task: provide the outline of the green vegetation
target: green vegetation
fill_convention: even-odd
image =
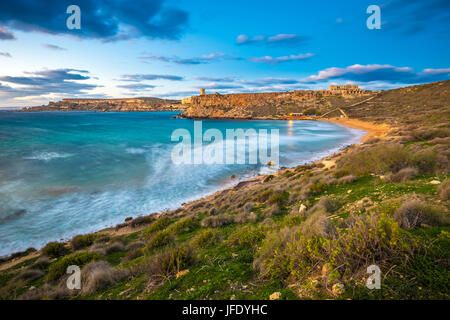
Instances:
[[[382,118],[389,122],[394,118],[399,124],[386,139],[374,139],[364,144],[347,148],[337,159],[335,166],[328,167],[315,163],[282,170],[244,188],[232,188],[172,211],[167,211],[159,217],[139,217],[129,222],[123,232],[78,236],[71,240],[72,254],[65,243],[50,243],[36,255],[0,271],[0,299],[267,299],[275,292],[279,292],[282,299],[449,299],[450,271],[448,264],[450,257],[450,184],[448,144],[448,121],[450,114],[439,99],[450,100],[441,91],[449,82],[434,88],[440,94],[432,95],[433,85],[424,85],[420,91],[414,86],[410,94],[403,89],[388,91],[370,102],[386,99],[379,109],[366,111],[364,118],[361,110],[368,105],[360,104],[347,112],[372,121]],[[68,265],[80,265],[84,274],[82,291],[62,290]],[[373,264],[379,266],[382,273],[382,290],[371,290],[366,287],[367,267]],[[425,106],[421,115],[402,112],[402,104],[428,103],[416,93],[427,94],[436,105],[443,105],[442,109]],[[5,259],[0,266],[12,260]]]

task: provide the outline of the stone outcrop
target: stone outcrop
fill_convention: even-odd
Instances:
[[[346,105],[350,101],[357,101],[373,94],[372,92],[351,88],[351,92],[343,94],[341,90],[336,91],[328,90],[321,90],[315,91],[311,90],[286,92],[254,93],[230,94],[223,95],[218,93],[195,96],[183,100],[186,104],[186,111],[183,116],[189,118],[239,118],[244,119],[257,118],[261,119],[282,117],[294,114],[318,114],[340,105],[343,101]]]
[[[98,111],[129,112],[136,111],[134,112],[153,111],[182,111],[183,107],[178,100],[168,100],[156,98],[132,98],[130,99],[66,99],[56,102],[51,102],[47,105],[23,108],[21,111],[29,112],[30,111]]]

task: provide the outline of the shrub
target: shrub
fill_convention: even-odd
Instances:
[[[92,245],[95,239],[95,235],[93,234],[88,234],[84,235],[78,235],[74,237],[71,241],[71,244],[74,250],[78,250],[89,246]]]
[[[23,271],[16,277],[16,279],[20,279],[28,281],[33,281],[37,279],[42,277],[44,274],[45,273],[40,270],[34,269],[27,269]]]
[[[344,184],[351,183],[356,181],[356,177],[354,175],[350,174],[350,175],[345,176],[338,179],[338,184]]]
[[[130,226],[134,228],[151,223],[155,220],[155,217],[152,215],[148,215],[150,216],[140,216],[134,219],[130,222]]]
[[[286,202],[289,198],[289,194],[288,192],[285,192],[281,193],[277,193],[270,198],[269,201],[270,204],[276,204],[280,206],[286,203]]]
[[[107,246],[105,250],[106,254],[112,254],[110,253],[120,252],[124,250],[124,245],[119,241],[115,241]]]
[[[197,234],[192,241],[192,245],[195,247],[204,248],[211,245],[215,244],[220,241],[221,235],[219,231],[215,229],[204,229]]]
[[[413,242],[402,233],[398,225],[394,220],[383,215],[372,215],[366,216],[358,216],[351,220],[347,230],[335,238],[326,238],[319,236],[308,237],[298,232],[298,228],[294,227],[272,232],[266,239],[257,254],[258,258],[254,261],[254,265],[263,277],[275,279],[286,279],[289,275],[293,279],[301,280],[310,277],[315,272],[319,272],[317,266],[327,265],[329,270],[333,270],[339,267],[339,272],[335,274],[335,278],[352,279],[355,273],[375,261],[379,261],[400,263],[404,261],[406,256],[410,255]]]
[[[41,270],[45,269],[50,265],[50,261],[48,257],[46,256],[40,256],[33,265],[36,268]]]
[[[168,244],[174,241],[174,237],[170,233],[165,230],[162,230],[157,233],[151,237],[147,244],[147,249],[150,251],[159,248]]]
[[[143,234],[147,237],[151,235],[156,232],[160,231],[164,229],[172,222],[170,218],[166,217],[162,217],[160,218],[159,218],[148,227],[145,230]]]
[[[149,258],[147,266],[147,272],[152,276],[162,276],[160,275],[168,276],[173,275],[180,271],[185,269],[195,263],[196,259],[195,260],[193,249],[189,246],[185,245],[181,246],[167,250]]]
[[[404,202],[402,206],[393,214],[395,219],[403,229],[409,230],[421,225],[421,224],[425,224],[433,226],[438,225],[444,225],[448,223],[448,218],[446,213],[434,207],[428,205],[418,200],[409,200]]]
[[[210,216],[205,218],[201,221],[201,225],[204,227],[218,227],[230,224],[233,222],[233,217],[227,214],[223,214],[223,215],[214,216]]]
[[[115,269],[109,265],[106,261],[99,261],[97,262],[92,262],[86,265],[82,270],[82,281],[81,294],[85,295],[92,294],[98,291],[106,288],[114,284],[118,281],[126,276],[127,272],[123,270],[119,269]]]
[[[136,249],[145,247],[145,243],[142,241],[135,241],[128,244],[125,249],[127,251],[131,251]]]
[[[322,193],[326,190],[327,186],[325,183],[319,181],[314,183],[309,187],[309,189],[310,193],[314,195],[314,194],[318,194]]]
[[[252,226],[246,226],[239,228],[232,233],[229,238],[229,242],[235,245],[250,247],[256,246],[264,239],[266,232],[267,228],[259,226],[258,227]]]
[[[68,266],[72,265],[76,265],[80,267],[92,261],[100,258],[100,254],[91,252],[76,252],[65,257],[58,261],[57,261],[50,265],[48,274],[47,276],[49,281],[53,281],[58,279],[65,274]]]
[[[340,205],[339,202],[326,196],[322,196],[319,200],[309,211],[311,213],[315,212],[315,211],[323,209],[325,212],[332,213],[339,209]]]
[[[419,168],[420,172],[428,174],[434,172],[437,164],[438,154],[439,153],[435,152],[432,148],[428,148],[424,150],[422,150],[414,154],[413,158],[413,162],[416,167]]]
[[[244,212],[249,213],[254,209],[254,204],[252,203],[246,203],[244,206]]]
[[[350,174],[350,173],[356,176],[363,176],[372,173],[381,174],[389,172],[393,172],[395,173],[401,169],[408,166],[411,162],[410,152],[401,144],[395,143],[390,144],[386,143],[387,144],[381,144],[371,145],[358,151],[347,154],[342,159],[338,161],[338,165],[341,171]]]
[[[168,230],[168,232],[173,233],[187,233],[192,231],[198,227],[199,225],[198,219],[194,217],[186,217],[182,218],[171,226]]]
[[[404,168],[397,172],[398,173],[388,175],[386,178],[387,181],[394,182],[404,182],[409,180],[416,176],[418,174],[418,170],[417,169],[408,167],[409,168]]]
[[[442,182],[438,188],[438,193],[441,199],[444,200],[449,200],[450,198],[450,179],[446,179],[446,180]]]
[[[130,261],[138,258],[144,255],[144,250],[141,248],[134,248],[136,249],[129,250],[123,259],[123,261]]]
[[[234,222],[237,223],[243,223],[252,222],[256,222],[257,218],[257,216],[255,213],[251,213],[243,212],[244,213],[237,214],[234,218]]]
[[[46,245],[42,250],[42,252],[46,255],[51,258],[57,258],[63,256],[68,253],[68,249],[65,247],[64,243],[56,242],[51,242],[46,244]]]
[[[310,238],[314,236],[318,236],[326,238],[333,237],[337,235],[336,229],[334,227],[330,222],[327,216],[326,212],[324,208],[317,209],[316,211],[303,222],[300,226],[300,232],[306,237]]]

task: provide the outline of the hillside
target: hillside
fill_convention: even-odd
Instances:
[[[318,91],[303,91],[260,93],[226,94],[227,95],[215,94],[211,94],[191,97],[191,103],[187,106],[186,111],[183,116],[189,118],[260,118],[271,119],[288,115],[291,113],[320,114],[325,113],[338,107],[349,105],[363,101],[376,95],[375,92],[366,91],[358,94],[344,94],[331,92],[328,90],[320,90]]]
[[[56,102],[51,102],[47,105],[32,107],[27,107],[20,110],[26,112],[51,111],[103,111],[101,112],[110,111],[112,112],[117,111],[127,112],[136,111],[175,111],[182,110],[179,100],[168,100],[150,97],[150,98],[111,99],[66,99]]]
[[[347,98],[330,97],[317,114],[323,114],[341,108],[350,118],[390,125],[391,129],[385,136],[374,137],[363,144],[351,146],[334,155],[313,163],[280,170],[276,175],[260,176],[205,198],[185,204],[180,209],[127,220],[114,228],[76,237],[67,243],[55,242],[38,251],[32,249],[5,259],[0,265],[0,298],[19,299],[424,299],[450,299],[450,165],[450,80],[377,93],[370,101],[367,97]],[[196,102],[187,110],[188,116],[247,115],[252,109],[240,105],[213,104],[221,113],[204,112]],[[82,267],[82,290],[66,289],[66,267],[74,264]],[[381,271],[381,290],[371,290],[366,287],[368,265],[377,265]],[[278,94],[267,94],[268,101]],[[267,117],[278,116],[268,111]]]

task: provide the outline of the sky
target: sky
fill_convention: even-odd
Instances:
[[[8,108],[41,105],[64,98],[115,98],[140,97],[181,98],[198,94],[201,87],[209,93],[231,93],[325,89],[331,84],[357,84],[364,89],[373,90],[386,89],[450,79],[450,1],[446,0],[318,0],[314,1],[294,0],[240,0],[132,0],[1,0],[0,5],[0,108]],[[66,11],[71,4],[80,7],[80,29],[69,29],[66,23],[71,14]],[[371,4],[380,7],[380,29],[369,29],[366,22],[372,14],[366,11]]]

